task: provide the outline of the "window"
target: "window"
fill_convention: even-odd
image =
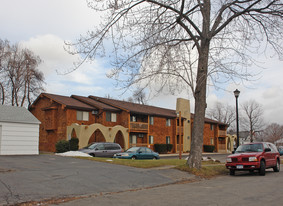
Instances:
[[[214,145],[214,138],[210,138],[210,144],[213,145]]]
[[[171,126],[171,121],[172,120],[168,119],[166,121],[166,126]]]
[[[137,136],[135,135],[131,135],[130,138],[130,143],[132,144],[136,144],[137,142]]]
[[[154,117],[152,116],[149,117],[150,125],[153,125],[154,123]]]
[[[149,144],[153,144],[154,140],[153,136],[151,134],[149,137]]]
[[[111,122],[116,122],[117,120],[117,114],[116,113],[106,112],[106,121]]]
[[[210,124],[210,129],[213,130],[213,124]]]
[[[166,136],[166,144],[170,144],[170,136]]]
[[[89,112],[77,111],[77,120],[82,121],[89,121]]]

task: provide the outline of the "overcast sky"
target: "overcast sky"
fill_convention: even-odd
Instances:
[[[73,63],[79,57],[70,55],[64,50],[64,41],[75,41],[81,35],[92,29],[99,21],[99,17],[94,11],[88,8],[85,0],[0,0],[1,9],[0,16],[0,37],[2,40],[6,39],[13,43],[17,42],[32,50],[35,54],[39,55],[43,61],[39,68],[44,73],[46,83],[45,87],[47,92],[56,94],[69,96],[73,94],[88,96],[89,95],[104,96],[109,95],[114,98],[123,99],[127,99],[131,93],[129,92],[121,96],[121,91],[115,88],[115,82],[105,76],[105,73],[111,69],[109,62],[105,62],[99,59],[92,63],[85,64],[79,69],[67,75],[59,75],[71,69]],[[282,62],[277,57],[267,56],[258,56],[258,60],[264,68],[259,76],[257,81],[253,82],[248,82],[237,85],[233,83],[225,85],[222,90],[216,90],[212,87],[208,88],[207,100],[208,108],[212,107],[217,100],[235,106],[235,98],[233,92],[236,89],[240,90],[239,104],[249,100],[253,99],[262,104],[264,111],[264,120],[268,123],[276,122],[283,125],[283,69]],[[184,92],[175,96],[171,96],[167,94],[162,94],[150,100],[148,104],[173,109],[176,107],[176,98],[190,98],[192,109],[194,106],[194,100]]]

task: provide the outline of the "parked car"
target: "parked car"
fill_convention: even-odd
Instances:
[[[114,155],[114,158],[125,159],[134,159],[132,160],[139,159],[158,159],[160,158],[158,153],[154,152],[150,149],[146,147],[133,147],[131,148],[130,148],[126,151],[122,153],[118,153]]]
[[[235,175],[235,171],[239,171],[246,170],[252,172],[255,170],[258,170],[260,175],[265,175],[265,170],[268,168],[273,168],[274,172],[279,172],[280,170],[280,156],[278,151],[275,145],[271,143],[265,142],[262,142],[258,143],[253,143],[241,145],[238,147],[234,154],[228,156],[226,162],[226,168],[230,170],[230,175]]]
[[[282,156],[283,154],[283,147],[281,147],[278,149],[280,156]]]
[[[97,143],[93,143],[84,148],[79,150],[80,151],[88,154],[94,157],[112,157],[117,153],[121,153],[122,151],[122,149],[120,145],[116,143],[99,142]]]

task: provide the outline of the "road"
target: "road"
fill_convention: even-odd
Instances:
[[[134,191],[128,191],[117,193],[108,193],[99,195],[94,197],[81,199],[61,204],[61,206],[90,205],[111,205],[120,206],[130,205],[134,206],[153,205],[166,205],[185,206],[189,205],[198,206],[237,206],[241,205],[252,206],[259,206],[264,205],[275,206],[282,205],[283,201],[282,189],[283,181],[283,171],[276,173],[269,169],[265,176],[259,176],[258,173],[250,174],[246,172],[237,173],[236,176],[223,176],[211,179],[181,184],[175,184],[159,187]]]

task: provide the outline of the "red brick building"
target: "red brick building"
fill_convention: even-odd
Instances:
[[[92,142],[106,141],[117,142],[125,149],[134,146],[146,146],[153,149],[154,144],[173,144],[173,148],[172,152],[178,152],[179,135],[181,137],[182,149],[185,152],[190,150],[191,127],[193,123],[193,116],[190,112],[189,100],[178,99],[177,110],[166,109],[152,106],[138,104],[117,100],[92,96],[85,97],[74,95],[69,97],[55,94],[42,93],[34,102],[29,109],[42,123],[40,127],[39,140],[39,151],[55,151],[55,145],[57,141],[74,137],[79,138],[79,146],[83,147]],[[204,140],[204,144],[211,145],[215,145],[217,151],[225,148],[225,142],[227,125],[210,119],[205,119]],[[179,129],[179,119],[181,119],[181,126]],[[181,118],[177,117],[181,111]]]

